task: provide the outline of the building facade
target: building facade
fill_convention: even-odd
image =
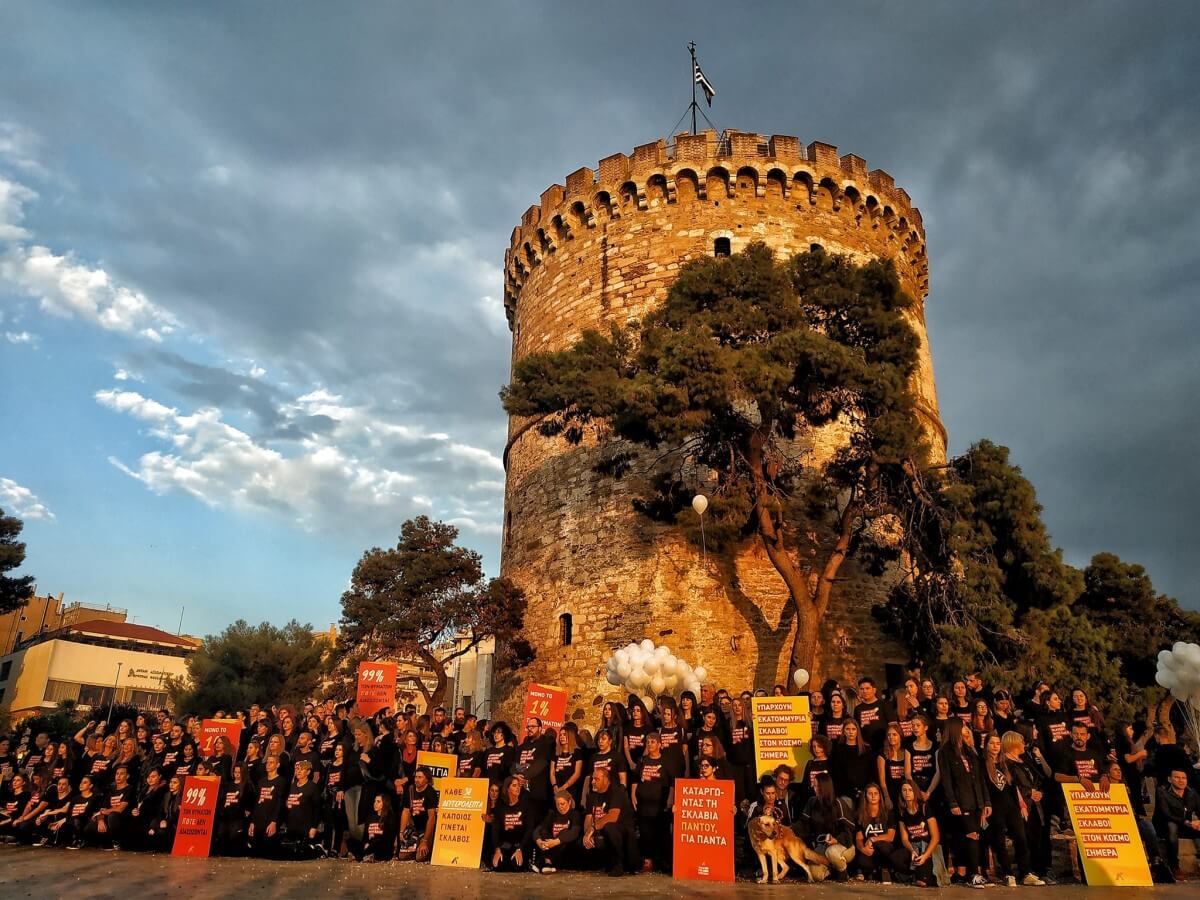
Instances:
[[[55,709],[63,700],[71,700],[81,707],[103,707],[113,703],[132,704],[142,708],[165,708],[167,699],[167,680],[187,676],[186,661],[199,644],[195,639],[173,635],[151,627],[122,622],[94,619],[40,632],[0,659],[0,713],[7,713],[14,722]]]
[[[583,168],[547,189],[516,226],[505,259],[505,305],[512,334],[512,362],[534,352],[567,349],[588,329],[637,321],[661,302],[683,263],[707,255],[724,255],[761,240],[782,256],[819,247],[863,261],[880,256],[893,260],[904,289],[920,302],[909,320],[922,342],[914,389],[935,459],[944,458],[947,436],[940,420],[923,310],[928,274],[922,218],[907,194],[882,170],[869,170],[863,159],[820,142],[805,145],[792,136],[708,132],[652,143],[601,160],[597,169]],[[581,720],[605,699],[621,693],[606,684],[602,665],[613,648],[648,637],[711,673],[711,681],[733,688],[769,687],[786,679],[794,622],[783,583],[757,542],[748,542],[728,565],[633,511],[631,485],[595,474],[598,448],[587,440],[580,446],[541,436],[528,421],[512,419],[505,453],[506,489],[501,569],[528,595],[527,633],[538,659],[517,678],[497,679],[497,714],[514,715],[527,679],[563,686],[569,691],[568,715]],[[850,563],[824,622],[814,678],[850,676],[904,663],[905,651],[885,634],[870,612],[891,582],[870,576]],[[830,429],[805,437],[818,462],[837,450],[837,433]]]

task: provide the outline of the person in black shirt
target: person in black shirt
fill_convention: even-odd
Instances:
[[[420,765],[415,771],[412,783],[405,793],[400,825],[401,849],[415,848],[416,860],[421,861],[429,860],[432,849],[436,825],[438,806],[438,795],[432,784],[432,778],[429,768]]]
[[[485,754],[484,772],[490,783],[496,784],[501,783],[512,773],[512,768],[515,758],[514,739],[510,729],[504,721],[493,724],[489,732],[492,744],[487,750]]]
[[[61,846],[65,845],[70,849],[81,849],[84,844],[85,832],[93,816],[100,809],[101,799],[95,791],[95,784],[90,776],[84,775],[80,781],[78,790],[71,798],[66,820],[63,826],[59,829],[56,842]]]
[[[0,792],[0,835],[12,834],[14,829],[13,822],[21,816],[30,796],[28,781],[24,775],[16,774],[12,778],[11,782],[6,782]]]
[[[641,700],[635,695],[631,695],[629,706],[629,722],[625,726],[623,736],[626,761],[631,772],[636,767],[644,751],[646,737],[653,729],[649,714]]]
[[[954,861],[960,879],[968,879],[973,888],[987,884],[980,867],[980,844],[983,822],[991,813],[982,762],[968,737],[969,730],[960,718],[954,717],[947,723],[945,736],[938,754],[938,764],[945,803],[948,808],[956,839],[953,849]]]
[[[215,819],[216,832],[214,842],[215,851],[223,855],[240,855],[246,852],[247,815],[257,798],[246,778],[246,766],[239,762],[233,764],[230,775],[222,779],[220,784]]]
[[[881,750],[888,722],[895,720],[895,714],[889,705],[879,700],[874,680],[869,677],[862,677],[859,682],[859,701],[854,710],[854,718],[861,730],[864,739],[877,754]]]
[[[901,787],[901,801],[897,813],[897,819],[900,842],[908,853],[907,867],[914,877],[917,887],[936,886],[933,867],[933,856],[940,843],[940,833],[937,819],[927,812],[927,806],[919,800],[919,788],[911,781]]]
[[[1189,838],[1200,843],[1200,795],[1188,785],[1188,773],[1180,768],[1170,772],[1169,782],[1158,786],[1153,823],[1154,829],[1160,840],[1163,855],[1176,878],[1180,878],[1179,863],[1179,838]]]
[[[286,795],[288,784],[280,773],[280,761],[278,756],[273,754],[265,759],[265,776],[257,786],[257,797],[251,815],[248,832],[253,854],[266,859],[277,855],[280,839],[280,828],[284,820]]]
[[[1091,735],[1089,727],[1084,722],[1076,722],[1071,729],[1071,748],[1060,753],[1055,769],[1055,780],[1061,784],[1070,783],[1081,783],[1088,792],[1096,791],[1107,792],[1109,788],[1109,781],[1106,762],[1093,747],[1089,746]]]
[[[522,778],[528,795],[535,826],[543,818],[549,805],[550,789],[550,770],[554,755],[555,740],[553,735],[544,732],[540,718],[532,717],[525,724],[525,737],[517,748],[514,772]]]
[[[483,737],[478,731],[464,731],[458,744],[456,775],[462,778],[476,778],[483,777],[485,769],[485,755]]]
[[[568,791],[577,801],[581,795],[584,778],[584,760],[582,751],[578,748],[575,733],[565,728],[559,732],[557,739],[557,752],[550,773],[552,789],[556,791],[563,790]]]
[[[360,861],[381,862],[393,859],[397,840],[397,826],[391,806],[390,795],[381,791],[374,799],[371,810],[364,819],[363,838],[360,851],[356,856]]]
[[[161,808],[155,814],[146,833],[148,845],[151,849],[163,852],[169,852],[173,844],[179,816],[182,799],[182,779],[176,775],[169,778],[167,789],[163,792]]]
[[[534,848],[532,870],[546,875],[562,869],[573,869],[579,850],[582,833],[582,816],[576,807],[574,798],[569,792],[560,790],[554,794],[554,809],[535,830],[533,837]]]
[[[897,826],[887,794],[876,784],[870,784],[863,792],[857,809],[855,843],[856,851],[855,860],[862,878],[890,883],[890,872],[907,867],[907,854],[897,840]]]
[[[673,762],[662,754],[660,737],[656,731],[646,734],[645,749],[634,775],[631,801],[636,813],[640,852],[646,863],[663,871],[669,871],[671,855],[670,834],[670,814],[673,804],[674,780],[682,775]]]
[[[610,875],[618,876],[628,872],[637,872],[643,863],[637,850],[633,821],[633,809],[623,786],[611,778],[610,771],[602,768],[594,771],[584,826],[583,846],[599,867],[607,869]]]
[[[160,818],[166,791],[166,783],[161,769],[150,767],[146,773],[146,781],[135,806],[130,812],[131,819],[129,824],[128,839],[137,848],[149,848],[150,843],[149,831]]]
[[[973,702],[965,680],[960,679],[952,683],[950,699],[950,714],[961,719],[965,722],[969,723],[973,713]]]
[[[837,878],[845,879],[848,866],[855,857],[853,809],[848,799],[835,795],[833,780],[826,773],[819,773],[816,777],[816,787],[814,795],[808,802],[801,817],[798,830],[816,853],[824,855]]]
[[[918,798],[922,802],[930,802],[940,783],[936,760],[937,748],[929,737],[929,719],[922,713],[913,718],[913,740],[909,750],[909,766],[912,780],[917,786],[920,792]],[[901,806],[897,800],[896,808]]]
[[[297,859],[309,859],[320,855],[319,839],[321,788],[311,780],[312,762],[307,758],[301,758],[294,763],[294,781],[287,795],[282,841],[286,857]]]
[[[735,781],[735,799],[739,805],[753,797],[755,784],[755,764],[753,731],[747,716],[744,702],[739,698],[733,698],[728,703],[729,711],[724,720],[724,730],[727,736],[726,759],[731,775]]]
[[[844,726],[842,735],[834,748],[831,769],[833,779],[838,795],[847,797],[855,804],[865,786],[876,780],[877,774],[876,754],[866,742],[855,720],[848,720]]]
[[[818,733],[829,738],[832,743],[836,743],[841,736],[844,724],[850,717],[847,712],[845,698],[840,690],[834,689],[829,692],[824,712],[817,722]]]
[[[500,798],[493,812],[492,835],[493,855],[491,861],[492,869],[498,871],[521,871],[529,865],[535,823],[528,794],[522,789],[521,780],[518,776],[509,776],[503,784]]]
[[[121,849],[125,833],[135,798],[135,790],[130,779],[129,769],[123,765],[118,765],[114,771],[113,784],[108,790],[101,806],[87,826],[85,841],[90,844],[101,845],[106,843],[114,849]]]

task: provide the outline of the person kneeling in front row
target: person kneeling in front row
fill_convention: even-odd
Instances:
[[[554,808],[534,832],[533,871],[548,874],[563,869],[574,868],[583,831],[581,815],[570,792],[566,790],[558,790],[553,798]]]
[[[606,869],[610,875],[619,876],[627,872],[636,872],[642,867],[634,830],[632,805],[623,787],[612,779],[608,769],[594,769],[584,824],[583,846],[594,867]]]

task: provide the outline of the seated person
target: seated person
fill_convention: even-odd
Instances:
[[[633,823],[633,808],[624,787],[613,779],[609,769],[597,768],[593,773],[584,826],[583,847],[596,868],[605,868],[613,877],[641,869],[641,859],[637,847]]]
[[[1159,785],[1157,791],[1153,824],[1162,846],[1162,852],[1173,873],[1179,878],[1179,838],[1189,838],[1196,842],[1198,851],[1200,851],[1200,795],[1188,785],[1188,774],[1185,770],[1177,768],[1170,772],[1168,783]]]
[[[534,831],[534,860],[531,868],[544,874],[553,873],[560,869],[573,868],[582,836],[582,815],[576,807],[573,795],[567,790],[557,790],[554,797],[554,809]]]

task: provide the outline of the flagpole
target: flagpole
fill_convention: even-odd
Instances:
[[[690,110],[691,110],[692,132],[693,135],[697,134],[697,122],[696,113],[697,109],[696,92],[696,71],[695,42],[691,41],[688,46],[692,63],[691,78],[692,96]]]

